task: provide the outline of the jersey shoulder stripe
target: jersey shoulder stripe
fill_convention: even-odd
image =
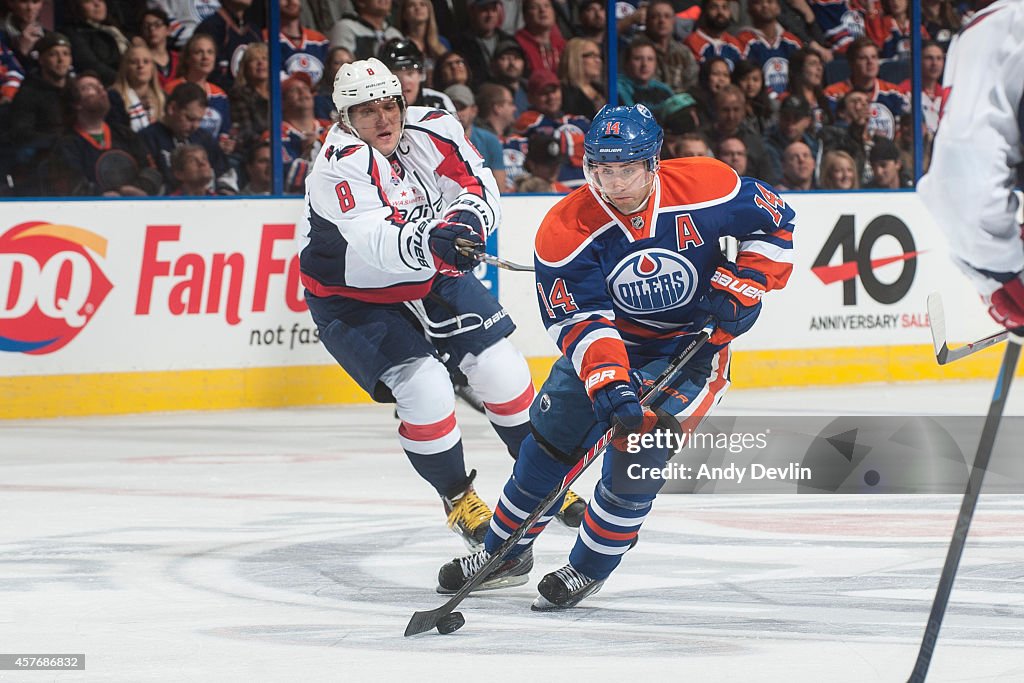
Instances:
[[[535,241],[536,255],[541,262],[554,266],[561,265],[567,262],[595,237],[606,229],[616,225],[609,215],[599,204],[588,185],[578,188],[558,202],[547,214],[539,227]]]
[[[708,157],[691,157],[663,161],[659,172],[661,183],[661,207],[690,206],[708,206],[723,202],[736,195],[740,188],[740,179],[733,169],[721,161]]]

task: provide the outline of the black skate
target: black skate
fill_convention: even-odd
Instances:
[[[530,608],[534,611],[550,611],[567,609],[575,606],[585,598],[599,591],[605,581],[592,579],[574,569],[571,565],[567,565],[543,577],[538,586],[539,595]]]
[[[457,592],[492,556],[485,550],[481,550],[471,555],[454,559],[442,566],[439,571],[437,593],[450,594]],[[489,574],[487,579],[475,588],[474,592],[522,585],[528,581],[528,574],[533,567],[532,546],[513,559],[507,559]]]
[[[488,506],[478,497],[472,484],[477,472],[473,470],[469,475],[465,488],[462,492],[450,498],[446,496],[442,497],[449,527],[461,537],[471,551],[475,551],[481,548],[488,529],[492,513]]]
[[[559,511],[556,515],[557,519],[569,528],[578,528],[582,522],[587,508],[587,502],[570,489],[565,492],[563,503]]]

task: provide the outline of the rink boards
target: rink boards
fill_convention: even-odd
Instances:
[[[3,202],[0,234],[0,418],[365,402],[367,398],[322,349],[304,304],[298,275],[294,222],[303,204],[297,199]],[[967,341],[994,331],[969,282],[948,261],[944,239],[913,192],[891,193],[795,194],[785,197],[797,210],[793,274],[787,289],[768,295],[758,326],[734,344],[733,382],[736,388],[994,377],[1000,351],[992,350],[943,368],[934,364],[924,299],[933,290],[944,295],[951,341]],[[541,324],[530,274],[499,271],[479,274],[498,285],[500,297],[519,327],[512,339],[527,356],[539,383],[558,352]],[[511,261],[531,263],[533,234],[555,196],[504,197],[504,220],[497,237],[497,253]]]

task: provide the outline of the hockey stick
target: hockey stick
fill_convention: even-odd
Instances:
[[[524,265],[515,263],[489,254],[484,253],[479,256],[480,261],[511,271],[518,272],[534,272],[535,268],[531,265]]]
[[[1014,339],[1009,342],[1003,358],[993,396],[980,439],[978,448],[959,512],[915,665],[907,683],[924,683],[952,588],[969,529],[988,465],[1020,352],[1020,344]]]
[[[602,454],[610,442],[619,436],[619,430],[614,427],[605,432],[583,457],[565,476],[559,486],[551,491],[502,544],[485,564],[442,606],[432,610],[415,612],[407,625],[404,636],[419,634],[437,627],[439,622],[444,619],[499,565],[503,562],[505,557],[534,525],[538,518],[542,516],[596,458]],[[668,394],[662,391],[674,377],[677,371],[683,367],[709,339],[713,328],[709,326],[703,329],[669,364],[655,381],[650,390],[644,393],[640,404],[652,409],[656,408],[668,398]]]
[[[944,365],[970,355],[1006,340],[1009,334],[1007,329],[954,349],[950,349],[947,344],[944,309],[940,293],[934,292],[927,297],[927,305],[930,327],[936,359],[938,365]]]
[[[534,267],[531,265],[525,265],[519,264],[482,252],[478,252],[479,246],[468,240],[461,238],[456,238],[455,242],[457,249],[465,255],[470,256],[475,256],[479,262],[487,263],[497,267],[517,272],[534,272]]]

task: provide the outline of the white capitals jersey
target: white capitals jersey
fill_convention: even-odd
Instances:
[[[1024,115],[1024,0],[1001,0],[978,12],[951,45],[945,67],[944,86],[949,89],[934,144],[932,161],[928,172],[919,183],[918,192],[949,239],[951,255],[984,295],[992,294],[1006,280],[1024,269],[1024,247],[1016,217],[1019,202],[1013,192],[1017,169],[1022,161],[1022,129]]]
[[[316,296],[338,295],[373,303],[394,303],[422,298],[429,290],[437,269],[427,239],[437,220],[451,211],[471,211],[489,235],[500,221],[499,193],[494,178],[454,115],[427,107],[408,107],[404,131],[396,151],[388,158],[336,124],[332,127],[306,181],[306,204],[298,226],[301,278],[306,289]]]

